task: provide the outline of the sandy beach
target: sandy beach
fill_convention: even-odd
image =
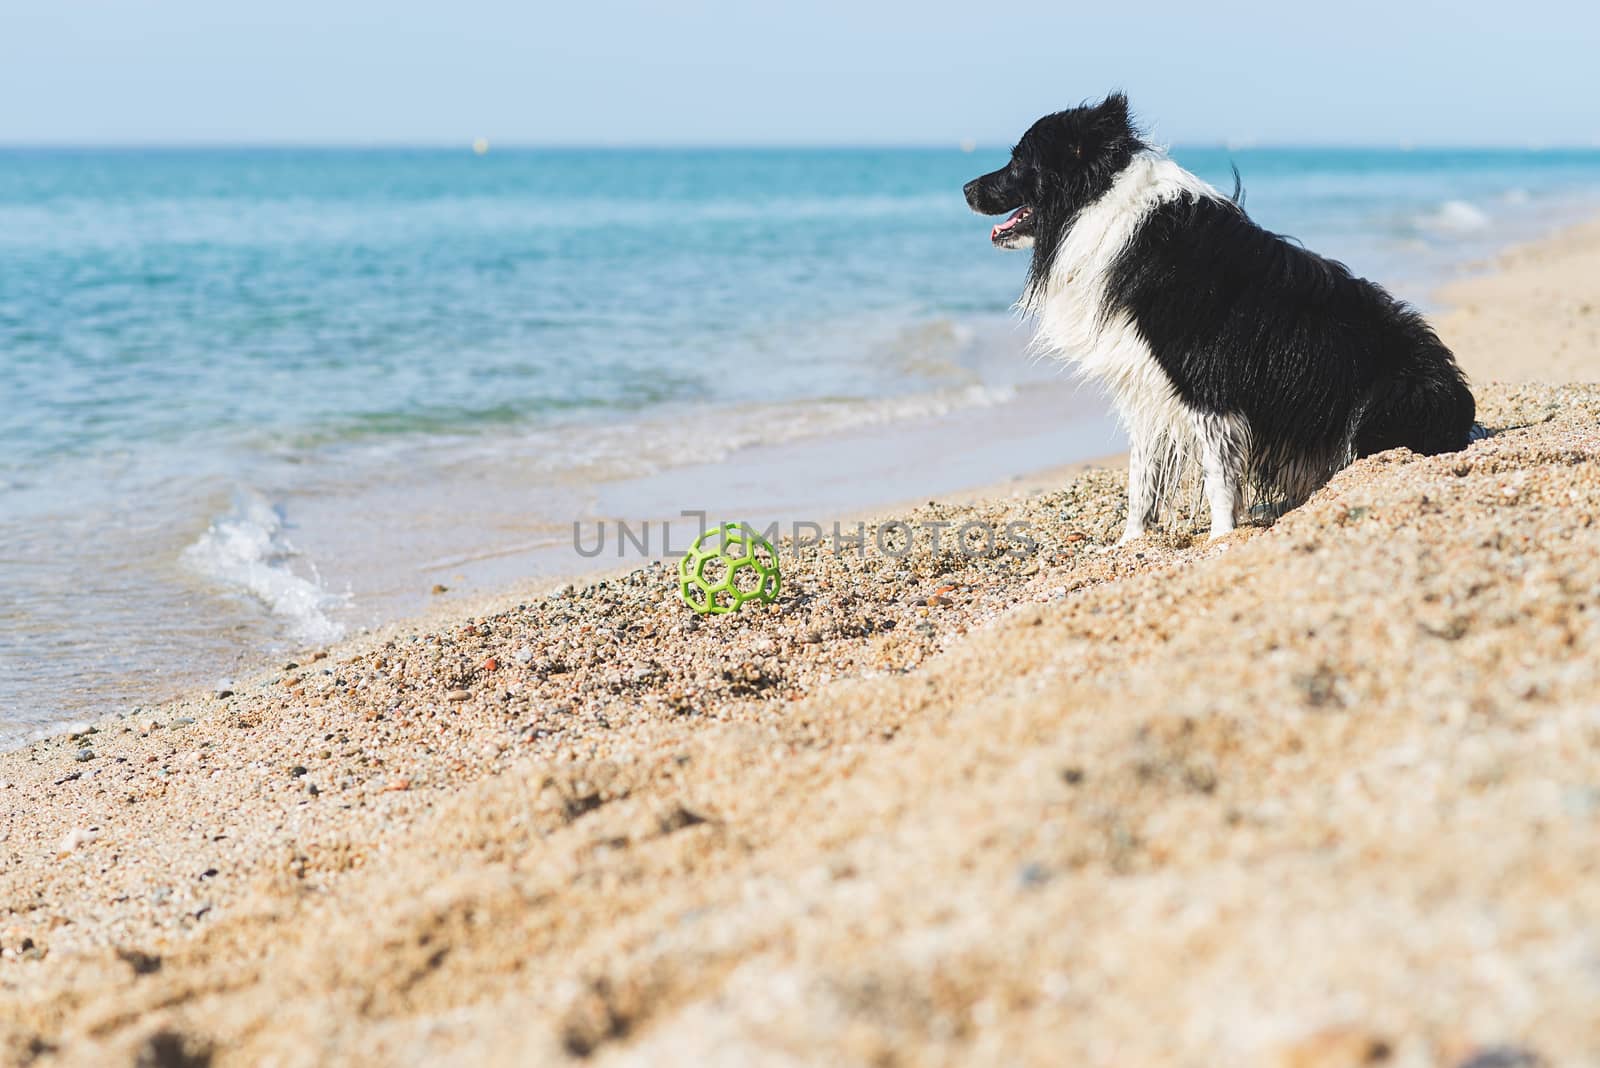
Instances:
[[[853,551],[787,547],[784,595],[773,607],[699,620],[678,604],[668,565],[403,626],[284,662],[224,695],[198,694],[0,756],[0,1061],[18,1064],[718,1064],[1443,1065],[1461,1068],[1600,1064],[1600,384],[1600,223],[1509,252],[1496,269],[1449,287],[1438,327],[1471,376],[1490,437],[1453,456],[1386,453],[1355,464],[1297,512],[1213,544],[1180,528],[1111,552],[1124,506],[1122,472],[1107,466],[899,512],[919,532],[904,554]],[[950,533],[971,522],[1026,530],[1036,551],[959,550]]]

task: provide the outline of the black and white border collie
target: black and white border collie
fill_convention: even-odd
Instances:
[[[1007,165],[965,185],[966,200],[977,213],[1009,216],[990,231],[996,247],[1033,250],[1021,307],[1038,318],[1038,342],[1108,388],[1130,438],[1129,508],[1123,542],[1141,537],[1174,492],[1179,471],[1198,461],[1215,538],[1234,530],[1249,486],[1263,503],[1285,509],[1299,505],[1352,459],[1402,445],[1425,455],[1465,448],[1474,427],[1474,399],[1452,355],[1418,313],[1344,267],[1254,225],[1241,206],[1145,143],[1130,121],[1127,99],[1117,92],[1100,103],[1045,116],[1024,134]]]

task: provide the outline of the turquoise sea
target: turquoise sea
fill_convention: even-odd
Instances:
[[[902,500],[1117,448],[1101,408],[1023,352],[1026,336],[1009,311],[1026,265],[987,245],[989,223],[964,209],[961,184],[1005,157],[998,146],[963,150],[317,150],[0,150],[0,741],[148,702],[421,607],[434,584],[480,588],[584,564],[565,550],[575,518],[661,514],[680,503],[752,510],[846,508]],[[1253,216],[1426,305],[1432,286],[1499,248],[1600,208],[1600,152],[1177,148],[1177,159],[1226,190],[1238,165]]]

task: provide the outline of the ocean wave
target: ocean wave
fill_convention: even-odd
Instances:
[[[910,373],[926,379],[952,379],[972,376],[970,370],[963,366],[960,357],[976,342],[977,334],[971,325],[949,317],[942,316],[903,327],[880,346],[881,356]]]
[[[283,516],[264,496],[252,490],[237,491],[230,512],[213,520],[206,531],[181,554],[184,564],[213,584],[251,596],[284,622],[293,639],[312,644],[328,643],[344,636],[345,626],[329,617],[329,611],[347,602],[346,598],[326,590],[314,566],[296,550],[285,534]]]
[[[650,419],[637,424],[596,429],[555,442],[540,434],[540,453],[555,461],[547,474],[565,480],[617,479],[653,474],[667,468],[720,462],[743,450],[784,445],[794,442],[912,421],[940,418],[957,410],[998,406],[1016,399],[1016,387],[972,385],[899,396],[870,399],[832,399],[728,407],[687,420]],[[646,454],[639,449],[641,439],[655,443]],[[526,439],[521,445],[525,450],[532,442]]]
[[[1416,221],[1425,229],[1452,234],[1472,233],[1487,229],[1492,223],[1491,217],[1481,209],[1464,200],[1451,200],[1443,202],[1435,212],[1423,216]]]

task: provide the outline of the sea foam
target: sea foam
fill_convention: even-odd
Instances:
[[[250,489],[236,492],[231,511],[213,520],[207,530],[183,552],[183,562],[212,583],[253,597],[284,622],[295,640],[316,644],[337,640],[346,628],[326,613],[348,600],[325,589],[315,567],[298,552],[285,534],[283,515],[263,495]]]
[[[1436,212],[1423,216],[1419,221],[1424,228],[1447,233],[1469,233],[1487,229],[1491,224],[1491,217],[1476,206],[1464,200],[1449,200],[1440,205]]]

